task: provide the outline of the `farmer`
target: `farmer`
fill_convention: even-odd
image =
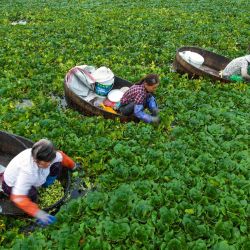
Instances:
[[[120,102],[119,111],[124,115],[129,115],[134,114],[138,118],[143,121],[147,123],[159,123],[160,121],[158,114],[159,112],[155,98],[152,94],[157,88],[159,84],[159,76],[155,74],[148,74],[137,83],[129,88],[124,94]],[[148,108],[151,114],[144,113],[144,108]]]
[[[66,167],[72,170],[76,168],[77,165],[71,158],[61,151],[57,151],[52,143],[46,139],[42,139],[34,144],[32,148],[26,149],[13,158],[7,166],[3,176],[2,189],[8,195],[15,205],[24,211],[29,215],[38,219],[38,223],[46,226],[55,222],[55,217],[41,210],[35,202],[37,201],[37,192],[36,187],[42,186],[47,187],[52,184],[60,173],[62,167]]]
[[[245,80],[249,81],[250,79],[250,55],[246,55],[246,56],[239,57],[234,59],[226,66],[224,70],[222,70],[222,76],[232,81],[241,82]],[[250,47],[249,45],[249,49],[250,51]]]

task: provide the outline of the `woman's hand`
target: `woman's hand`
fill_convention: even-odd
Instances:
[[[36,219],[37,217],[37,223],[42,226],[45,226],[50,225],[56,222],[56,217],[51,215],[47,213],[42,210],[39,210],[35,216]]]

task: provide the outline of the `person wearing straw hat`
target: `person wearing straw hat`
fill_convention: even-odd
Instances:
[[[143,121],[147,123],[154,123],[158,124],[160,121],[158,114],[159,112],[156,101],[153,95],[152,95],[159,85],[159,76],[156,74],[149,74],[144,77],[137,83],[129,88],[124,94],[120,101],[120,105],[119,110],[123,115],[130,115],[134,114],[138,118]],[[144,110],[146,108],[150,109],[151,114],[147,114]]]
[[[250,54],[248,55],[247,55],[233,59],[224,69],[221,73],[222,77],[224,77],[232,81],[239,82],[241,82],[245,80],[250,81]],[[250,44],[249,46],[249,52],[250,50]]]
[[[4,193],[8,195],[15,205],[31,216],[37,218],[39,224],[44,225],[54,224],[55,220],[55,217],[41,210],[36,203],[37,199],[37,192],[36,188],[40,186],[47,187],[53,184],[60,172],[62,167],[65,167],[71,170],[73,170],[79,167],[71,158],[61,151],[57,151],[51,141],[45,139],[41,139],[32,146],[34,147],[26,149],[13,158],[7,166],[4,172],[2,186]]]

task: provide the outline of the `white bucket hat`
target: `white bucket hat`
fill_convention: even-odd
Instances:
[[[113,72],[108,68],[104,66],[101,67],[95,70],[92,74],[93,77],[95,78],[96,82],[103,82],[111,80],[111,79],[115,77],[114,76]]]
[[[250,55],[246,55],[245,57],[248,62],[250,62]]]

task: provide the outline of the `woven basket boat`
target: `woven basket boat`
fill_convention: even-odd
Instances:
[[[138,119],[134,116],[133,115],[129,116],[125,116],[118,113],[119,114],[114,114],[103,109],[99,107],[94,106],[94,105],[93,101],[85,101],[71,90],[68,85],[67,79],[65,76],[64,87],[65,98],[69,107],[87,116],[102,116],[107,119],[117,119],[117,118],[122,122],[126,122],[133,121],[138,122]],[[119,89],[123,87],[128,87],[132,86],[132,83],[119,77],[115,76],[113,88],[111,89]]]
[[[214,81],[220,81],[225,83],[229,83],[231,81],[229,80],[220,76],[220,71],[224,69],[229,62],[231,61],[230,59],[225,57],[198,47],[191,47],[185,46],[187,47],[182,47],[178,49],[173,64],[174,69],[178,72],[178,73],[183,74],[187,73],[190,77],[194,77],[195,78],[200,76],[207,77],[213,80]],[[204,59],[204,63],[199,67],[197,67],[193,65],[185,60],[183,58],[180,54],[180,52],[185,52],[183,51],[188,51],[195,52],[201,55]]]
[[[0,164],[6,167],[13,157],[14,157],[22,151],[33,146],[33,142],[23,137],[5,132],[0,130]],[[52,212],[57,211],[62,204],[63,204],[66,199],[69,192],[70,182],[71,180],[69,172],[66,168],[63,168],[61,176],[60,175],[58,179],[61,183],[64,188],[64,196],[59,200],[52,205],[42,209],[48,212]],[[17,208],[3,192],[0,192],[0,215],[8,215],[27,216],[21,209]],[[0,185],[1,187],[1,182]]]

